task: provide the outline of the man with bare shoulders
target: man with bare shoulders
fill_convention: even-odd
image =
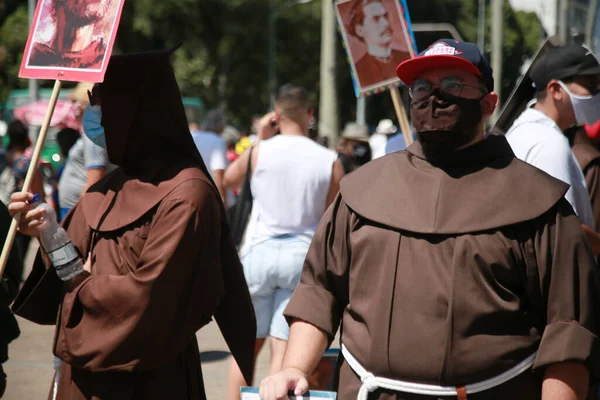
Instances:
[[[230,190],[239,190],[243,183],[250,154],[252,158],[251,188],[253,197],[253,208],[240,253],[257,318],[257,341],[255,352],[259,352],[266,338],[270,337],[271,355],[271,374],[280,371],[290,329],[282,313],[299,281],[305,256],[318,224],[326,209],[333,201],[339,189],[339,182],[344,173],[336,153],[321,146],[309,138],[309,124],[313,117],[306,90],[301,87],[289,84],[280,89],[275,105],[275,111],[266,115],[261,119],[258,130],[259,143],[231,164],[224,177],[224,186]],[[229,400],[239,399],[240,386],[244,385],[243,377],[234,362],[229,377]]]

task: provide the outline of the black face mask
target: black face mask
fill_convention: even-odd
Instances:
[[[442,93],[436,88],[429,97],[422,101],[411,101],[411,113],[418,139],[422,146],[424,152],[440,153],[451,152],[456,150],[472,141],[478,133],[477,129],[482,117],[481,99],[468,99],[457,97]]]

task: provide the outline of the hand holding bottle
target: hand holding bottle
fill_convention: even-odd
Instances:
[[[84,271],[84,266],[77,250],[70,240],[65,229],[58,224],[55,211],[49,204],[43,203],[38,195],[32,195],[28,193],[17,193],[12,196],[9,211],[13,216],[17,214],[23,214],[20,223],[20,231],[26,234],[38,237],[42,247],[54,267],[59,278],[65,281],[69,280]]]
[[[11,195],[11,202],[8,207],[9,212],[12,218],[19,214],[21,215],[19,227],[18,228],[19,232],[25,235],[35,237],[39,237],[41,233],[39,228],[44,222],[44,217],[46,214],[46,208],[37,208],[32,203],[34,199],[35,195],[31,193],[23,192],[17,192]]]

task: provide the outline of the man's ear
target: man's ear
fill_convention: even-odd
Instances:
[[[495,92],[491,92],[484,97],[481,102],[482,106],[482,115],[485,119],[489,117],[493,114],[496,109],[499,100],[498,96]]]
[[[561,85],[555,80],[551,80],[547,85],[547,94],[557,101],[561,101],[562,100],[565,93]]]

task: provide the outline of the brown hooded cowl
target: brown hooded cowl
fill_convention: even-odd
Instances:
[[[253,308],[236,250],[231,240],[220,197],[191,138],[180,93],[169,61],[170,51],[112,57],[100,93],[109,160],[120,168],[89,189],[63,223],[83,259],[90,255],[92,262],[91,275],[85,273],[64,284],[39,255],[32,271],[13,306],[17,314],[36,323],[57,325],[53,352],[63,363],[58,391],[58,400],[205,399],[196,332],[214,317],[247,380],[251,381],[256,326]]]
[[[462,386],[491,378],[513,367],[538,350],[534,371],[528,371],[503,385],[481,393],[468,395],[468,400],[540,400],[543,369],[550,364],[565,361],[585,362],[594,381],[599,371],[597,324],[598,291],[593,258],[579,221],[563,196],[568,186],[516,159],[504,137],[493,137],[443,157],[426,157],[417,141],[406,151],[389,155],[368,164],[342,180],[340,195],[326,213],[315,235],[305,262],[301,281],[285,311],[286,318],[304,320],[323,330],[332,340],[341,322],[341,340],[358,361],[375,376],[443,386]],[[338,399],[355,399],[362,382],[343,359],[340,364]],[[407,394],[397,394],[380,389],[370,395],[370,400],[439,398]]]

